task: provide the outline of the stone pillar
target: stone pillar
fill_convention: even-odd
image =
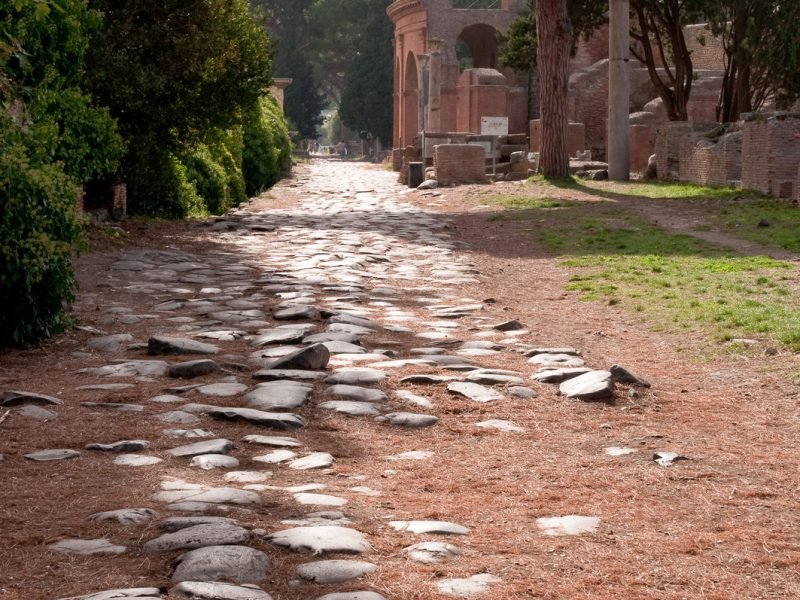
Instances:
[[[441,40],[429,40],[430,55],[429,66],[429,99],[427,123],[426,131],[437,133],[441,132],[441,98],[442,76],[442,59],[440,50],[441,46]]]
[[[428,109],[430,102],[430,84],[429,77],[430,69],[429,65],[430,61],[430,56],[426,54],[418,56],[420,73],[419,74],[420,87],[419,94],[419,131],[426,131],[428,127]]]
[[[630,175],[629,154],[629,112],[630,93],[629,70],[629,0],[610,0],[609,65],[608,139],[609,179],[621,181],[628,180]]]

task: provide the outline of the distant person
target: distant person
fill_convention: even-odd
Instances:
[[[336,149],[337,151],[341,160],[344,160],[347,155],[347,147],[344,141],[342,140],[337,144]]]

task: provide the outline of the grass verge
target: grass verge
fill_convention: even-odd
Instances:
[[[641,314],[662,331],[701,330],[721,341],[753,337],[768,342],[777,342],[793,350],[800,350],[800,303],[790,288],[795,273],[791,263],[760,256],[741,256],[691,237],[667,232],[608,203],[575,204],[544,220],[539,219],[538,239],[547,249],[563,257],[564,265],[576,269],[567,288],[580,293],[583,299],[617,304]]]
[[[710,217],[709,221],[726,231],[739,237],[767,246],[779,247],[786,250],[800,252],[800,208],[786,201],[776,200],[757,200],[725,203],[718,212]]]

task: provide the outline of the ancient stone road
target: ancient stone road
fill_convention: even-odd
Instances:
[[[308,598],[322,600],[374,600],[403,597],[381,582],[381,558],[372,550],[375,530],[405,531],[407,542],[393,551],[407,554],[410,565],[459,560],[459,541],[474,532],[459,523],[421,519],[365,523],[351,517],[350,507],[381,500],[381,481],[343,479],[337,471],[337,456],[298,440],[296,434],[335,412],[343,422],[339,436],[367,420],[388,428],[417,428],[414,447],[386,460],[387,477],[398,460],[410,466],[432,459],[426,438],[446,419],[466,419],[456,414],[441,415],[426,390],[446,388],[454,397],[489,407],[530,401],[539,382],[564,386],[563,393],[590,401],[612,396],[615,381],[628,373],[591,370],[573,348],[536,348],[528,345],[525,327],[497,313],[481,298],[481,276],[449,236],[446,222],[407,203],[393,173],[334,162],[313,163],[308,179],[287,183],[306,196],[294,209],[241,210],[208,226],[215,243],[206,253],[160,250],[130,251],[113,264],[108,281],[117,289],[141,295],[143,304],[106,309],[115,326],[90,340],[81,389],[94,392],[140,389],[139,384],[157,382],[160,394],[143,393],[139,403],[83,402],[85,410],[112,420],[131,414],[162,423],[162,440],[98,440],[98,445],[30,452],[31,461],[64,460],[63,468],[101,451],[121,469],[137,469],[158,476],[149,506],[113,506],[89,517],[97,526],[96,536],[53,541],[46,551],[54,553],[105,553],[111,570],[116,557],[132,553],[175,556],[174,570],[163,575],[175,585],[169,592],[158,586],[105,591],[86,588],[84,599],[139,598],[269,599],[278,595],[269,585],[271,565],[282,553],[309,552],[292,577]],[[431,590],[453,596],[488,595],[501,577],[479,572],[470,577],[431,581]],[[543,535],[577,535],[593,531],[599,523],[592,515],[552,516],[536,523]],[[252,529],[242,525],[259,516],[266,499],[294,506],[295,518]],[[155,521],[160,531],[144,537],[139,548],[115,544],[113,526],[150,526]],[[4,405],[58,412],[60,399],[39,397],[5,393]],[[470,424],[497,432],[498,442],[525,429],[501,417]],[[197,480],[167,476],[165,466],[179,464],[199,473]],[[494,356],[513,357],[517,369],[492,369]],[[146,324],[149,339],[133,339],[125,327]],[[297,473],[308,476],[298,485]],[[396,514],[408,512],[395,504]]]

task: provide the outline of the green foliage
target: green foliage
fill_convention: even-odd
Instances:
[[[130,211],[141,214],[180,217],[203,212],[185,181],[183,168],[175,165],[175,156],[184,156],[215,133],[238,125],[242,108],[255,102],[270,82],[271,49],[264,29],[251,14],[246,0],[207,0],[189,3],[178,0],[90,0],[90,5],[103,15],[102,25],[92,40],[87,76],[91,90],[118,120],[121,131],[129,146],[129,152],[123,161],[123,175],[128,185]]]
[[[192,152],[181,158],[181,162],[186,168],[186,174],[189,181],[194,184],[197,194],[202,198],[206,208],[211,214],[222,214],[230,208],[247,200],[244,179],[242,171],[243,150],[242,127],[237,127],[232,130],[215,135],[215,139],[206,144],[201,144]]]
[[[72,254],[80,237],[80,228],[73,211],[78,191],[73,180],[56,165],[38,162],[36,157],[42,154],[36,137],[15,124],[0,110],[0,307],[0,345],[26,345],[63,330],[70,324],[66,310],[74,295],[75,284],[71,261]]]
[[[366,24],[366,34],[360,39],[354,59],[348,68],[345,75],[339,114],[344,124],[354,131],[365,132],[381,140],[384,145],[390,145],[392,141],[392,104],[386,100],[392,96],[393,82],[393,61],[392,40],[394,27],[386,12],[389,0],[370,0],[368,9],[372,19]]]
[[[62,163],[67,174],[82,183],[103,177],[116,171],[120,159],[124,153],[124,145],[117,131],[116,124],[106,109],[93,107],[88,96],[77,89],[57,90],[40,88],[33,96],[28,106],[29,116],[32,121],[32,128],[37,131],[37,136],[43,144],[44,160]]]
[[[291,147],[286,122],[274,98],[267,97],[260,99],[244,111],[243,142],[243,157],[242,166],[247,194],[251,196],[257,195],[275,184],[290,164],[291,156]]]
[[[285,91],[285,104],[286,116],[294,130],[303,138],[318,138],[318,127],[323,123],[322,112],[325,105],[325,99],[318,89],[317,79],[309,59],[310,52],[309,48],[310,40],[307,12],[313,0],[251,0],[251,4],[264,11],[267,30],[276,45],[273,72],[277,78],[292,78],[292,83]]]
[[[584,300],[613,303],[640,314],[657,329],[674,331],[689,330],[704,330],[720,342],[739,337],[758,337],[767,342],[777,341],[794,350],[800,349],[800,303],[791,292],[792,264],[761,256],[740,256],[686,235],[672,234],[607,203],[576,203],[544,221],[538,220],[538,239],[547,248],[564,258],[564,265],[575,270],[567,289],[579,293]]]
[[[537,33],[535,0],[528,0],[528,11],[516,18],[506,32],[500,35],[501,49],[501,62],[505,65],[520,71],[528,71],[537,64]],[[578,42],[581,38],[588,39],[597,28],[607,21],[607,2],[599,2],[592,0],[567,0],[568,13],[573,26],[573,40],[572,53],[576,51]]]

